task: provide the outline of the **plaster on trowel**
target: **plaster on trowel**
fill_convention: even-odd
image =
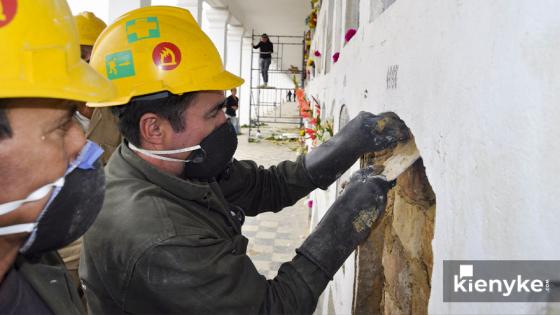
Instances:
[[[391,181],[395,180],[398,176],[409,168],[420,156],[416,146],[414,140],[410,140],[405,143],[398,144],[393,150],[392,155],[388,158],[387,158],[383,164],[383,170],[379,176],[383,176],[387,181]]]

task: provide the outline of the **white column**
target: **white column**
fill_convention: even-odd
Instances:
[[[142,7],[151,6],[151,0],[120,0],[118,1],[109,1],[109,21],[110,23],[125,13]]]
[[[242,38],[244,30],[242,26],[227,25],[227,57],[225,65],[227,70],[237,75],[241,76],[241,65],[242,61],[241,57],[242,45]]]
[[[224,62],[224,64],[227,59],[227,23],[229,16],[229,11],[226,9],[221,9],[213,8],[209,6],[204,6],[203,10],[204,10],[203,14],[205,15],[209,25],[202,24],[203,29],[213,42],[218,50]]]
[[[371,6],[373,5],[372,1],[360,1],[359,8],[359,27],[361,27],[368,24],[370,21],[371,10]]]
[[[245,79],[245,83],[241,87],[239,93],[239,100],[240,104],[238,114],[239,112],[239,120],[240,126],[244,124],[249,124],[249,117],[250,95],[251,91],[250,86],[251,66],[252,48],[252,41],[250,36],[248,37],[242,37],[242,51],[241,55],[242,59],[241,64],[241,76]],[[258,68],[258,65],[253,65],[253,66]]]
[[[203,0],[177,0],[177,6],[183,8],[188,9],[191,13],[200,26],[202,24],[203,2]]]

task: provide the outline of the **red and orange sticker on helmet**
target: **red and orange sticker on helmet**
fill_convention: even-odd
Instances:
[[[10,23],[16,14],[17,8],[17,0],[0,0],[0,27],[2,27]]]
[[[154,49],[152,54],[152,58],[154,63],[159,69],[166,70],[172,70],[176,68],[180,63],[182,58],[180,49],[172,43],[168,42],[162,42],[157,45]]]

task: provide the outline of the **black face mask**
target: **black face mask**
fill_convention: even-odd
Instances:
[[[38,221],[36,233],[33,240],[27,240],[31,242],[19,251],[24,255],[29,256],[35,256],[49,251],[56,250],[68,245],[82,236],[94,222],[102,207],[104,198],[105,182],[104,170],[99,159],[93,164],[95,169],[83,169],[77,168],[65,176],[65,182],[60,191],[43,213]]]
[[[238,141],[235,129],[232,124],[228,121],[219,127],[210,134],[200,143],[201,149],[193,152],[193,156],[189,157],[190,162],[186,163],[181,177],[187,179],[195,179],[205,181],[211,180],[219,176],[231,163],[237,147]]]

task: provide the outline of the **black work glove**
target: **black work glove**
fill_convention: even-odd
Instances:
[[[409,137],[409,131],[403,121],[395,114],[390,112],[377,115],[362,111],[341,130],[330,139],[313,150],[305,156],[305,165],[311,179],[316,186],[322,189],[326,189],[331,184],[356,162],[359,157],[364,154],[369,152],[380,151],[385,149],[394,147],[398,142],[407,140]]]
[[[366,239],[370,232],[372,227],[382,216],[386,207],[387,193],[394,183],[387,182],[375,174],[372,166],[354,173],[351,177],[342,194],[332,205],[314,230],[304,242],[301,247],[297,249],[297,253],[304,256],[320,268],[331,279],[347,258],[362,241]]]

